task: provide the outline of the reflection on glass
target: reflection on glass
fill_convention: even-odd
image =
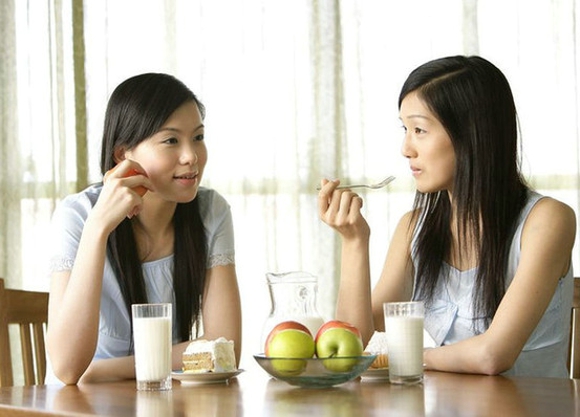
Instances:
[[[235,416],[243,416],[243,410],[239,409],[239,404],[241,404],[241,394],[237,380],[234,378],[225,383],[200,384],[196,383],[182,383],[179,390],[174,390],[174,399],[175,407],[184,410],[183,416],[195,417],[199,416],[210,417]],[[182,402],[183,406],[177,404],[177,402]],[[169,414],[158,414],[164,416]]]
[[[136,416],[143,417],[173,416],[173,398],[172,391],[168,391],[137,391],[136,402]]]
[[[324,416],[349,416],[364,417],[370,414],[365,411],[364,401],[360,392],[358,383],[353,383],[355,388],[348,384],[326,389],[307,389],[291,387],[285,383],[271,379],[268,383],[264,403],[267,407],[262,411],[264,415],[272,415],[276,416],[291,415],[308,415],[309,411],[315,409],[317,410],[317,415]],[[322,405],[324,410],[319,410]]]

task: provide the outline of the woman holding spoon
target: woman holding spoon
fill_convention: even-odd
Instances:
[[[567,377],[567,357],[573,282],[571,255],[576,233],[576,221],[574,211],[562,202],[538,194],[526,184],[519,170],[517,114],[510,86],[501,71],[482,57],[453,56],[428,62],[411,72],[403,86],[399,98],[399,111],[404,130],[402,149],[416,183],[416,196],[413,209],[402,217],[391,241],[379,281],[371,292],[369,254],[370,228],[361,214],[362,199],[351,190],[337,189],[338,181],[322,180],[318,203],[320,218],[342,236],[342,265],[336,317],[358,326],[367,342],[375,330],[384,331],[383,302],[421,300],[425,302],[425,329],[433,339],[435,347],[424,351],[425,369],[453,372]]]

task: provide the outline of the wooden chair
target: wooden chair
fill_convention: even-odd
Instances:
[[[46,374],[46,356],[44,340],[45,327],[48,320],[48,293],[10,289],[6,289],[4,285],[4,279],[0,278],[0,387],[14,385],[14,380],[9,332],[9,325],[14,324],[20,325],[20,339],[24,380],[24,385],[43,385]]]
[[[572,306],[571,324],[570,347],[569,366],[571,378],[580,378],[580,278],[576,277],[574,280],[574,294]]]

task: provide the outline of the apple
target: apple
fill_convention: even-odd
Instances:
[[[331,358],[323,362],[324,366],[331,371],[340,372],[349,372],[357,363],[359,360],[347,357],[357,357],[362,355],[363,351],[363,345],[360,331],[353,325],[343,321],[337,320],[332,320],[325,323],[318,331],[315,338],[315,342],[316,354],[318,358]],[[337,359],[337,358],[345,357],[345,359]]]
[[[123,176],[124,177],[128,177],[138,175],[143,175],[147,177],[147,175],[148,174],[139,172],[135,169],[134,168],[130,168]],[[137,186],[132,189],[140,196],[143,197],[143,196],[148,190],[148,189],[142,186]],[[105,183],[109,175],[117,169],[118,165],[117,165],[105,173],[103,180]]]
[[[307,327],[295,321],[285,321],[276,325],[269,333],[265,343],[265,356],[279,359],[272,359],[272,366],[275,370],[284,375],[299,375],[305,368],[307,363],[304,359],[313,358],[315,351],[315,346],[313,336]]]

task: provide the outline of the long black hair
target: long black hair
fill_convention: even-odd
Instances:
[[[197,106],[203,119],[205,115],[205,108],[192,91],[180,81],[170,75],[158,73],[147,73],[127,79],[116,88],[109,99],[105,117],[101,157],[101,168],[102,174],[115,166],[114,154],[116,149],[121,146],[129,150],[157,132],[176,109],[188,101],[193,101]],[[193,325],[197,325],[201,307],[201,299],[205,284],[206,260],[206,238],[198,205],[198,199],[194,199],[190,202],[177,204],[173,219],[174,233],[174,276],[173,280],[176,320],[178,324],[178,336],[181,341],[189,340],[192,333]],[[131,220],[126,217],[109,236],[107,250],[107,254],[119,285],[130,318],[131,316],[131,304],[148,302],[144,280]]]
[[[508,256],[518,217],[526,201],[528,188],[521,174],[519,161],[517,112],[509,83],[501,71],[489,61],[477,56],[453,56],[430,61],[414,70],[403,85],[399,98],[399,109],[404,98],[411,92],[417,92],[420,98],[443,125],[452,142],[456,157],[452,203],[446,190],[433,193],[416,193],[414,205],[415,221],[422,223],[415,249],[417,260],[415,297],[431,301],[440,274],[447,276],[445,261],[451,254],[451,212],[455,210],[460,245],[473,239],[478,249],[478,268],[473,303],[474,313],[484,319],[487,328],[505,292]]]

